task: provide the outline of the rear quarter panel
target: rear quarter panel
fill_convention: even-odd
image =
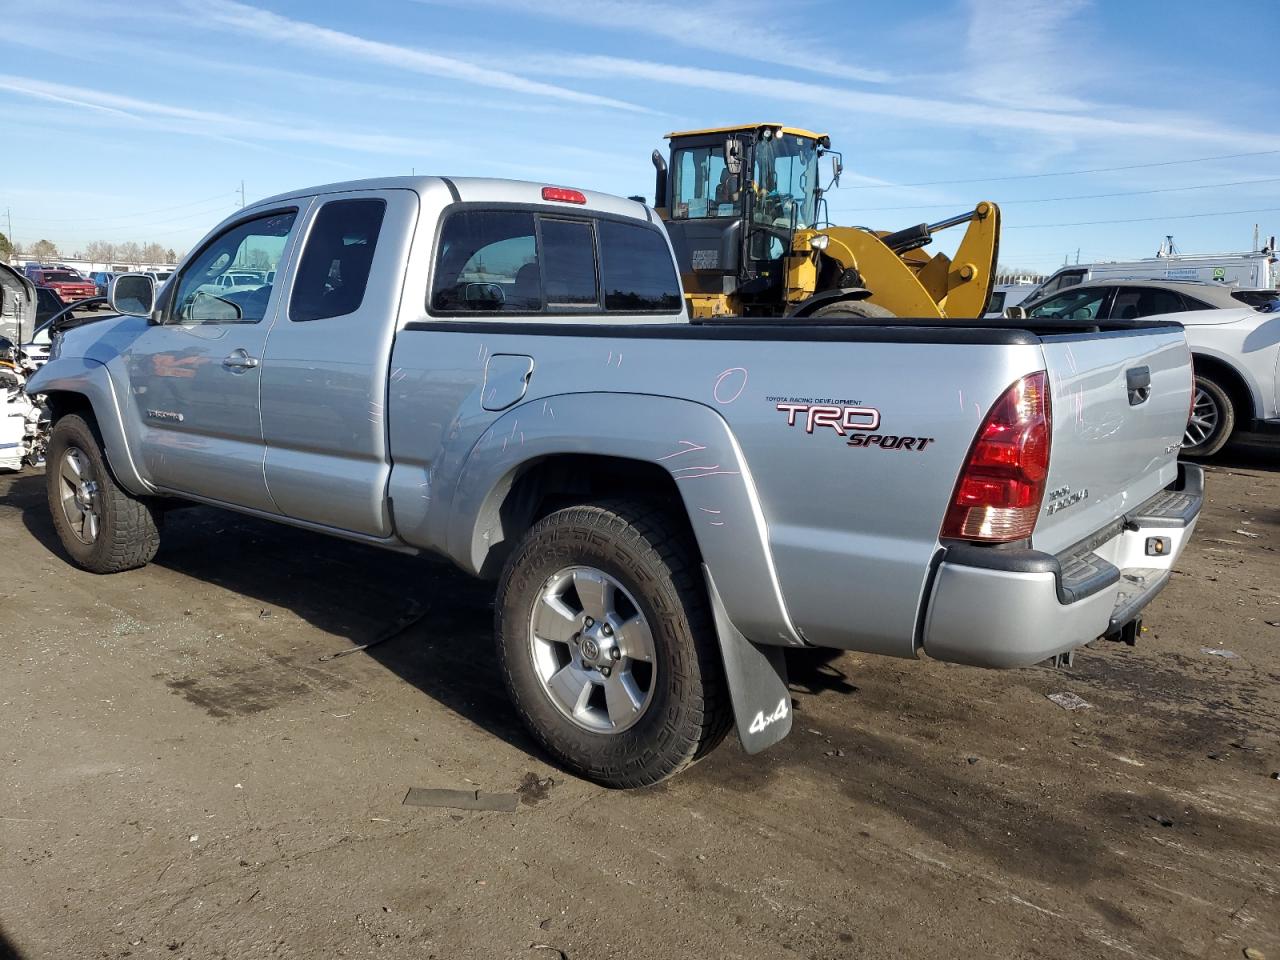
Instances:
[[[593,434],[630,441],[634,456],[659,462],[675,476],[701,544],[729,536],[752,522],[736,492],[746,481],[755,490],[777,579],[793,625],[809,643],[912,656],[916,648],[916,624],[946,506],[977,427],[997,397],[1021,375],[1044,367],[1040,347],[914,343],[824,343],[772,340],[625,339],[603,335],[584,322],[583,336],[542,336],[521,332],[401,331],[396,342],[388,404],[393,455],[392,490],[398,531],[414,545],[441,550],[473,570],[478,565],[469,540],[451,529],[456,522],[477,529],[489,488],[527,458],[553,452],[548,436],[573,452],[591,452]],[[788,625],[747,622],[729,598],[772,589],[767,577],[741,552],[712,569],[733,619],[750,639],[775,643]],[[535,366],[524,401],[504,414],[483,410],[480,393],[487,359],[494,354],[531,355]],[[791,415],[778,404],[813,403],[874,407],[881,417],[878,431],[838,431]],[[910,450],[848,445],[853,433],[929,441]],[[639,397],[625,404],[578,402],[585,394]],[[558,421],[559,411],[572,409],[595,422]],[[671,400],[697,405],[705,414],[683,415]],[[492,463],[482,471],[469,470],[477,456]]]

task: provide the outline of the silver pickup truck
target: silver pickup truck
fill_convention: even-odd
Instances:
[[[166,508],[193,500],[395,550],[441,554],[472,574],[497,581],[496,660],[519,712],[541,744],[571,770],[609,786],[635,786],[665,779],[711,749],[733,725],[751,753],[784,737],[792,722],[783,651],[812,645],[1002,668],[1058,660],[1101,636],[1133,640],[1142,611],[1163,586],[1199,515],[1204,474],[1177,460],[1191,399],[1192,370],[1182,327],[1164,322],[887,320],[845,316],[689,321],[668,237],[649,207],[608,195],[509,181],[415,177],[344,183],[285,193],[245,208],[210,232],[156,295],[147,277],[117,277],[109,294],[116,315],[58,331],[49,363],[30,381],[54,420],[47,461],[48,502],[63,545],[77,565],[102,574],[145,565],[157,552]]]

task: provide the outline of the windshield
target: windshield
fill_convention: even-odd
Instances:
[[[788,135],[761,140],[756,144],[754,178],[757,199],[752,220],[757,223],[789,229],[811,227],[815,222],[815,192],[817,172],[817,143],[810,138]]]
[[[728,172],[725,163],[723,145],[686,148],[675,151],[673,159],[673,179],[671,215],[673,219],[694,219],[734,215],[739,212],[738,195],[731,192]]]

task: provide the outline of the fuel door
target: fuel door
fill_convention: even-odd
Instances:
[[[495,354],[490,356],[486,364],[485,377],[482,393],[482,404],[484,409],[490,411],[501,411],[520,401],[524,396],[534,368],[534,360],[531,356],[510,354]]]

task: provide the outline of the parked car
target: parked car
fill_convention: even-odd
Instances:
[[[170,278],[173,271],[165,270],[154,270],[152,271],[143,271],[143,273],[154,281],[157,287],[161,285]]]
[[[1207,457],[1219,452],[1240,430],[1280,436],[1280,314],[1265,304],[1259,308],[1240,307],[1175,314],[1162,318],[1183,323],[1195,363],[1196,385],[1193,406],[1183,450],[1189,455]]]
[[[1239,288],[1197,281],[1145,280],[1128,279],[1124,280],[1097,280],[1078,284],[1052,295],[1026,299],[1020,304],[1030,317],[1086,319],[1096,317],[1111,319],[1133,319],[1183,311],[1234,308],[1244,305],[1257,306],[1275,299],[1279,295],[1275,289]]]
[[[506,180],[400,177],[295,190],[238,211],[198,244],[157,298],[147,277],[119,277],[110,296],[122,314],[60,331],[57,355],[31,379],[54,415],[46,475],[49,506],[63,548],[80,567],[103,574],[143,566],[156,554],[166,500],[203,502],[398,551],[442,554],[473,574],[496,581],[496,659],[477,649],[474,669],[503,678],[520,715],[541,745],[578,774],[614,787],[650,784],[679,771],[716,744],[732,722],[750,753],[782,739],[793,723],[783,650],[820,646],[1005,668],[1056,659],[1101,636],[1135,640],[1143,609],[1162,589],[1199,516],[1204,471],[1176,460],[1191,400],[1192,370],[1182,326],[1160,321],[856,321],[843,317],[689,319],[668,235],[650,207],[604,194]],[[208,293],[234,261],[266,256],[281,282],[246,292]]]
[[[95,285],[97,295],[102,296],[106,296],[108,288],[111,278],[117,274],[110,271],[97,271],[89,273],[89,278]]]
[[[1019,284],[999,284],[992,291],[984,316],[989,318],[1002,317],[1006,309],[1021,304],[1035,288],[1033,284],[1027,283]]]
[[[39,265],[28,265],[25,272],[27,277],[36,285],[52,288],[64,303],[71,303],[99,295],[94,282],[86,278],[74,269],[63,267],[51,267]]]
[[[1184,281],[1199,281],[1227,287],[1266,288],[1280,285],[1280,260],[1273,237],[1265,249],[1244,253],[1213,255],[1194,255],[1172,254],[1129,261],[1117,261],[1063,266],[1039,284],[1031,294],[1031,299],[1041,299],[1079,283],[1104,280],[1112,282],[1128,279],[1137,279],[1173,282]]]
[[[1205,458],[1219,452],[1239,429],[1280,434],[1280,408],[1277,379],[1280,356],[1280,317],[1269,311],[1278,294],[1273,290],[1245,290],[1208,283],[1128,280],[1083,283],[1024,307],[1031,318],[1052,318],[1125,320],[1161,315],[1185,325],[1187,340],[1194,356],[1196,379],[1194,406],[1184,439],[1184,454]]]

